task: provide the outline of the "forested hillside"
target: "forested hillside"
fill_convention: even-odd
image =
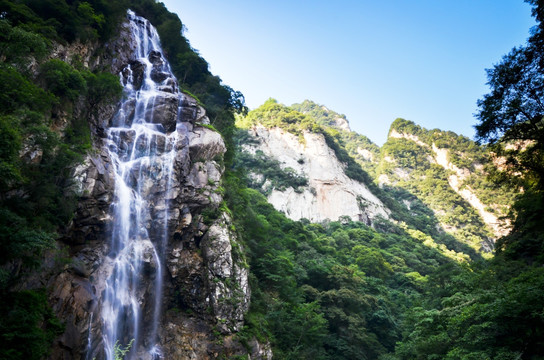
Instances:
[[[543,127],[544,117],[544,1],[529,0],[538,23],[526,45],[516,48],[488,71],[490,92],[479,101],[476,127],[478,143],[452,132],[425,129],[402,118],[393,121],[387,142],[381,147],[351,130],[346,117],[312,101],[286,106],[272,99],[248,113],[242,94],[223,84],[183,35],[182,21],[155,0],[0,0],[0,359],[51,359],[51,349],[74,339],[91,337],[91,324],[83,331],[70,327],[74,319],[59,317],[52,309],[61,306],[49,279],[68,273],[77,280],[95,281],[83,263],[81,251],[94,240],[74,238],[73,226],[82,216],[78,205],[95,195],[79,192],[75,172],[89,156],[100,154],[102,123],[108,122],[123,94],[118,75],[110,71],[117,58],[110,47],[129,8],[155,25],[180,90],[195,99],[194,108],[205,107],[210,124],[190,123],[203,134],[213,133],[227,148],[226,155],[205,159],[200,143],[179,153],[195,155],[184,178],[202,180],[204,185],[177,189],[200,199],[210,207],[176,208],[183,222],[167,242],[175,244],[168,261],[180,264],[175,275],[169,267],[163,277],[183,283],[181,292],[168,287],[163,314],[171,355],[198,351],[210,358],[230,358],[291,359],[531,359],[544,359],[544,238]],[[343,174],[376,197],[372,205],[359,196],[357,212],[373,215],[356,219],[344,216],[313,223],[304,218],[295,221],[273,207],[266,198],[274,191],[313,194],[308,178],[300,172],[307,160],[301,157],[294,169],[256,149],[262,141],[250,130],[260,126],[267,129],[279,128],[304,147],[306,133],[317,136],[341,165]],[[201,279],[191,267],[220,272],[211,260],[195,266],[203,258],[213,258],[227,248],[226,265],[240,264],[249,275],[250,303],[248,312],[235,319],[218,318],[216,308],[239,308],[241,288],[230,276]],[[217,290],[193,299],[206,299],[231,291],[232,297],[219,298],[215,308],[206,303],[189,303],[185,293],[202,291],[207,286]],[[131,350],[132,338],[115,345],[115,357],[136,358]],[[182,335],[168,333],[172,322],[199,324]],[[215,231],[230,234],[217,248],[208,244],[217,239],[208,232],[215,226]],[[90,341],[62,351],[90,351]],[[193,341],[194,349],[185,343],[177,348],[184,335]],[[203,346],[195,344],[203,338],[212,339]],[[77,309],[74,318],[89,309]]]
[[[394,219],[403,220],[407,210],[412,212],[412,219],[404,222],[410,226],[401,235],[407,242],[426,237],[419,230],[437,239],[440,235],[434,230],[439,223],[452,236],[443,243],[459,248],[453,237],[484,253],[492,249],[492,239],[497,239],[494,256],[488,260],[474,260],[460,263],[447,259],[421,282],[422,286],[410,293],[413,300],[399,314],[394,311],[404,307],[396,302],[390,303],[393,322],[389,332],[396,327],[398,332],[394,350],[377,349],[373,354],[368,350],[362,354],[346,356],[343,350],[324,343],[325,357],[336,358],[348,357],[395,359],[542,359],[543,300],[542,243],[541,221],[542,215],[541,163],[542,103],[541,83],[543,74],[541,58],[542,28],[540,24],[525,48],[516,49],[489,73],[491,92],[480,101],[478,132],[480,144],[450,132],[423,129],[410,121],[399,119],[392,124],[388,142],[380,149],[365,138],[350,131],[344,124],[345,117],[320,105],[308,101],[288,107],[269,101],[239,123],[245,128],[259,124],[269,127],[280,127],[300,135],[300,131],[329,132],[340,146],[367,172],[381,187],[381,197],[390,208]],[[271,168],[252,163],[250,154],[241,152],[240,163],[267,178],[270,174],[263,170]],[[383,244],[372,244],[370,249],[379,251],[386,262],[395,267],[385,253],[391,251]],[[377,278],[364,263],[355,261],[365,280]],[[387,284],[382,296],[393,295],[398,284],[388,283],[384,272],[379,279]],[[328,331],[340,331],[324,308],[317,312],[325,316]],[[540,22],[542,15],[542,5],[534,1],[534,14]],[[374,234],[387,234],[396,226],[383,228],[377,225]],[[484,223],[489,214],[503,224]],[[324,298],[309,297],[323,306],[329,304]],[[288,177],[283,177],[283,187],[296,184]],[[262,186],[250,177],[250,185],[261,191]],[[240,144],[251,140],[243,133],[239,137]],[[344,218],[342,229],[349,228],[350,221]],[[409,253],[399,256],[408,264]],[[296,258],[296,249],[287,254]],[[344,160],[346,168],[354,163]],[[304,186],[303,180],[294,186]],[[300,123],[303,128],[292,128]],[[470,253],[465,247],[461,252]]]
[[[54,339],[66,329],[66,319],[57,318],[47,303],[54,289],[46,287],[48,278],[74,266],[73,239],[66,238],[66,231],[72,224],[81,196],[73,178],[74,169],[89,155],[97,152],[97,142],[101,134],[91,133],[101,124],[110,120],[112,108],[123,95],[118,74],[112,74],[109,66],[119,54],[110,54],[109,43],[116,36],[129,8],[147,17],[157,25],[181,88],[196,97],[206,108],[213,124],[224,132],[227,140],[234,123],[233,111],[243,110],[243,97],[209,72],[207,63],[191,47],[181,33],[182,23],[176,15],[167,11],[163,4],[153,0],[131,1],[124,0],[102,1],[27,0],[23,1],[1,0],[0,5],[0,144],[0,337],[0,359],[40,359],[49,353]]]
[[[263,195],[246,189],[246,200],[236,213],[244,213],[244,235],[256,239],[249,244],[252,268],[257,269],[254,289],[266,288],[260,317],[277,322],[265,309],[287,308],[294,305],[283,291],[289,287],[284,283],[274,291],[274,281],[287,281],[286,275],[293,274],[292,286],[303,290],[295,305],[316,301],[312,317],[323,316],[323,343],[311,339],[313,347],[307,350],[297,341],[301,353],[296,353],[292,343],[282,344],[286,328],[273,326],[271,335],[276,352],[286,358],[386,358],[515,358],[522,352],[513,337],[506,341],[501,333],[511,334],[508,326],[529,320],[539,322],[530,314],[540,308],[541,270],[537,267],[518,278],[510,272],[521,264],[503,263],[502,255],[488,262],[480,257],[490,258],[496,233],[483,222],[482,209],[501,219],[507,215],[516,197],[516,190],[492,179],[497,177],[502,168],[497,167],[497,153],[455,133],[424,129],[409,121],[398,119],[392,124],[388,141],[381,149],[363,136],[350,131],[344,116],[310,101],[288,107],[270,100],[238,121],[240,129],[236,138],[239,150],[235,159],[235,168],[241,173],[248,171],[247,183]],[[304,143],[303,132],[322,134],[337,157],[343,161],[346,172],[359,181],[367,183],[391,210],[391,221],[374,222],[372,229],[347,217],[315,226],[304,220],[298,223],[298,231],[286,233],[282,222],[293,223],[268,206],[264,212],[265,198],[274,189],[293,188],[301,193],[308,181],[292,168],[258,150],[262,139],[245,130],[260,126],[282,129],[295,135]],[[359,277],[357,287],[334,280],[335,299],[331,300],[332,289],[322,286],[330,282],[318,274],[316,266],[330,278],[338,278],[337,272],[351,271],[349,277]],[[351,304],[373,303],[385,305],[376,308],[344,307],[348,295],[355,298]],[[486,207],[478,207],[462,196],[466,188]],[[364,337],[357,340],[344,327],[363,330]],[[509,313],[510,307],[519,302],[525,304],[527,309]],[[374,328],[377,315],[387,314],[387,321]],[[278,240],[270,242],[261,233],[274,235]],[[516,331],[533,331],[517,324]],[[316,330],[311,321],[305,331]],[[530,343],[538,342],[536,337],[527,338]],[[248,143],[257,148],[248,152]],[[354,345],[359,341],[365,350]],[[290,242],[280,247],[283,240]]]
[[[101,103],[116,101],[121,96],[121,88],[115,76],[98,70],[93,72],[76,59],[70,64],[50,55],[55,48],[78,38],[87,41],[95,41],[107,35],[109,30],[104,13],[95,14],[89,3],[69,5],[63,2],[21,2],[1,1],[0,89],[0,254],[0,331],[2,335],[0,350],[2,359],[40,358],[47,353],[55,336],[62,332],[62,319],[57,319],[47,305],[47,289],[26,289],[18,286],[28,271],[41,265],[47,252],[54,248],[59,232],[70,221],[76,206],[77,199],[70,187],[71,170],[91,148],[90,126],[86,121]],[[57,267],[63,266],[60,252]]]

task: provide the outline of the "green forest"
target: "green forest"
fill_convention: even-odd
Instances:
[[[480,98],[475,122],[477,141],[439,130],[427,130],[408,120],[396,119],[390,129],[418,136],[423,143],[449,149],[451,163],[475,172],[462,186],[471,186],[493,213],[510,218],[512,232],[496,240],[493,254],[481,249],[481,241],[492,236],[473,209],[447,186],[447,172],[424,159],[432,151],[403,138],[391,138],[380,148],[363,135],[335,127],[334,119],[346,117],[308,101],[288,107],[272,99],[249,113],[241,93],[224,84],[186,39],[180,19],[156,0],[0,0],[0,359],[46,359],[55,338],[64,331],[63,319],[51,312],[47,287],[25,287],[26,279],[48,259],[59,272],[69,259],[61,237],[73,218],[78,199],[71,174],[94,145],[88,119],[96,119],[98,106],[117,103],[123,94],[117,76],[99,68],[91,70],[76,58],[66,63],[51,54],[56,45],[80,42],[99,48],[114,36],[128,8],[150,20],[157,27],[164,49],[182,90],[196,98],[206,109],[212,126],[220,132],[228,148],[224,161],[224,207],[230,214],[250,269],[251,305],[243,329],[234,336],[246,347],[254,339],[271,345],[275,359],[393,359],[544,360],[544,128],[544,1],[530,0],[537,24],[525,45],[514,49],[488,71],[489,93]],[[346,217],[320,223],[291,220],[268,204],[266,189],[248,175],[248,170],[259,172],[277,189],[306,187],[307,180],[259,152],[252,157],[240,150],[242,144],[255,141],[246,130],[256,125],[282,128],[298,136],[304,131],[321,134],[344,166],[348,176],[367,185],[392,212],[391,218],[369,226]],[[395,167],[384,158],[393,158],[399,167],[411,169],[411,179],[394,178]],[[387,173],[394,182],[380,187],[377,178]],[[458,229],[453,234],[437,230],[438,223]],[[495,158],[503,158],[503,167],[492,166]],[[411,203],[408,210],[401,200]]]

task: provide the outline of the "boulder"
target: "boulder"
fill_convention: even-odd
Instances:
[[[180,120],[182,121],[195,123],[196,122],[207,124],[209,124],[209,120],[207,120],[206,113],[205,109],[201,107],[195,99],[190,96],[186,94],[181,94],[181,113]]]
[[[188,134],[189,138],[189,149],[190,157],[193,162],[212,159],[217,155],[223,155],[226,151],[226,147],[220,134],[208,128],[197,126]]]
[[[171,132],[175,130],[178,116],[179,99],[178,95],[164,92],[162,92],[149,103],[145,113],[145,120],[152,123],[161,124],[166,132]]]
[[[139,60],[134,60],[129,63],[122,71],[123,80],[123,84],[125,85],[131,84],[133,89],[137,90],[141,89],[143,82],[146,68],[146,64]]]
[[[163,71],[160,69],[153,68],[150,74],[151,79],[155,82],[158,83],[162,83],[166,80],[170,78],[171,78],[171,74],[168,73]]]
[[[154,66],[161,65],[163,64],[162,55],[159,51],[151,51],[148,56],[148,59]]]

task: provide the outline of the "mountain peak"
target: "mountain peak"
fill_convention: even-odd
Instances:
[[[349,125],[349,122],[344,114],[340,114],[328,108],[324,105],[318,104],[310,100],[305,100],[299,104],[294,104],[290,107],[306,115],[308,115],[315,119],[320,125],[324,125],[332,127],[341,130],[351,132],[351,129]]]

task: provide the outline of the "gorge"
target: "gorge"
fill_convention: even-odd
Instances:
[[[541,112],[504,134],[513,137],[519,133],[531,140],[492,140],[484,131],[478,142],[450,131],[425,128],[401,117],[392,122],[386,142],[381,147],[351,129],[348,117],[310,100],[288,106],[271,98],[253,110],[245,108],[243,95],[223,83],[183,35],[185,25],[158,0],[67,1],[63,0],[0,0],[0,7],[0,99],[0,359],[83,359],[87,360],[224,359],[400,360],[423,359],[542,359],[544,287],[541,162]],[[538,61],[544,52],[536,51],[520,60],[536,62],[521,68],[535,72],[519,81],[544,78]],[[509,105],[482,102],[482,127],[486,116]],[[538,108],[541,94],[536,86],[523,99],[537,98],[524,112]],[[541,27],[522,52],[541,46]],[[534,9],[544,9],[538,0]]]

